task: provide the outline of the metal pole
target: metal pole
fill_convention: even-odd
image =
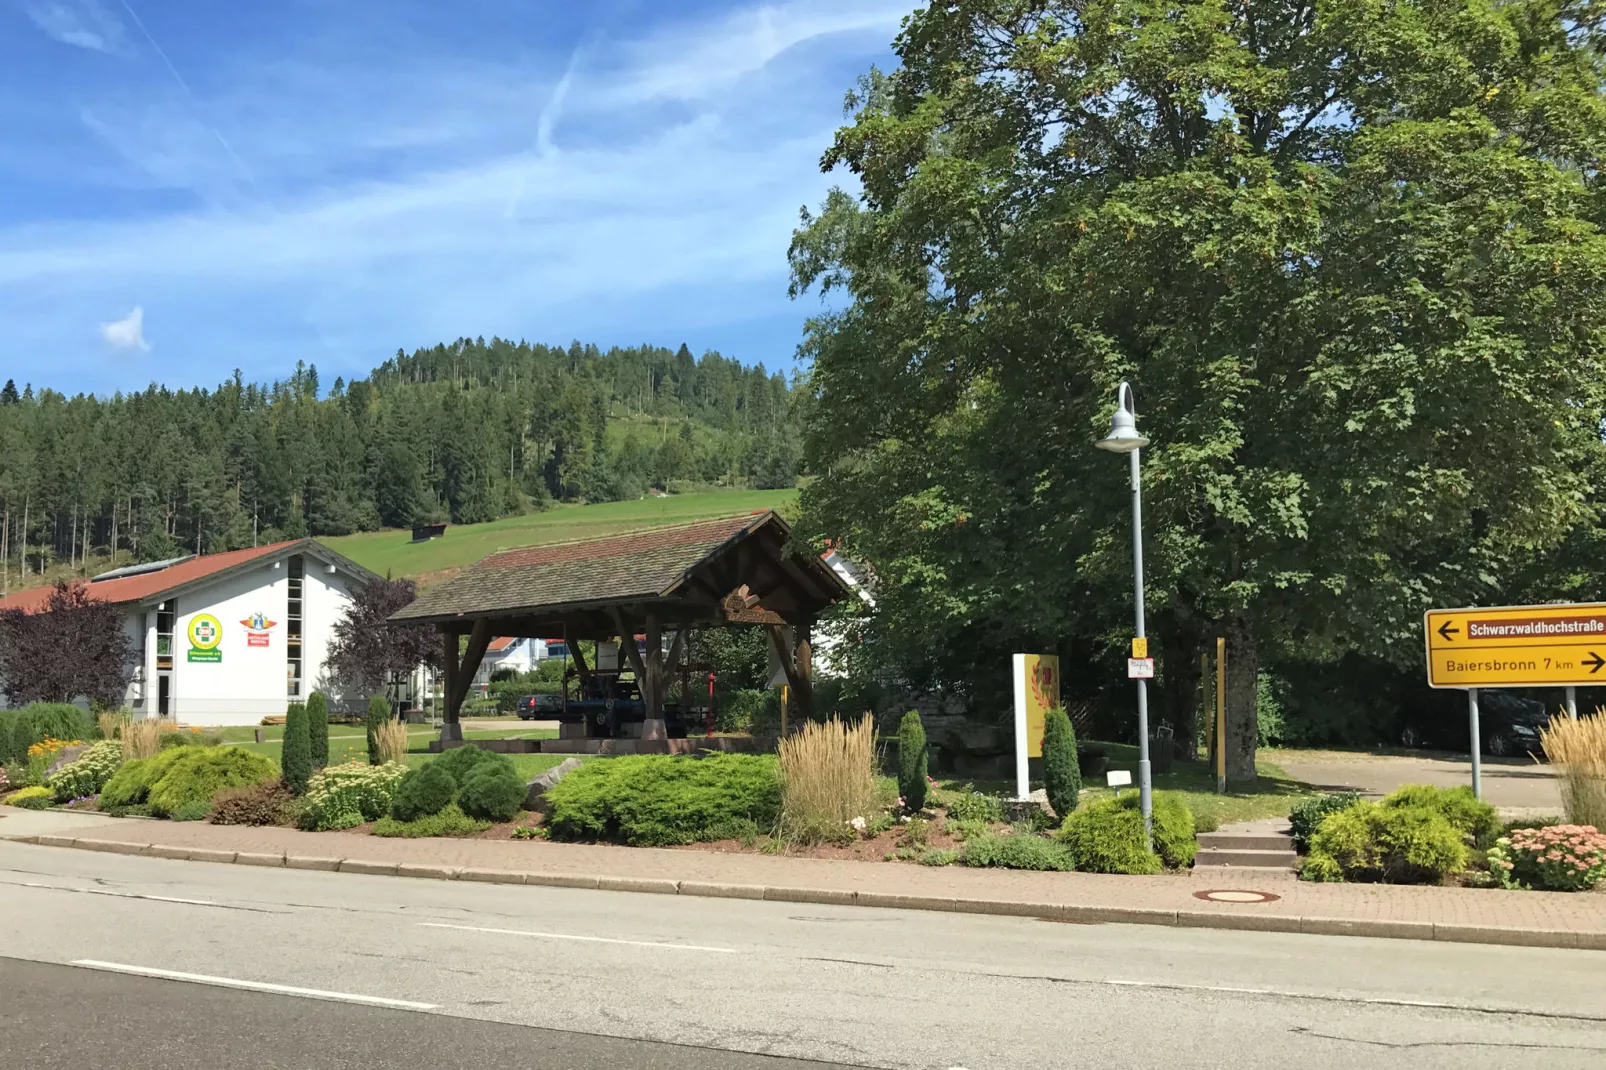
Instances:
[[[1568,686],[1565,690],[1565,698],[1564,702],[1566,711],[1569,717],[1575,721],[1577,718],[1577,711],[1576,688],[1572,686]]]
[[[1468,688],[1472,785],[1476,799],[1482,800],[1481,769],[1481,751],[1478,692],[1478,688]]]
[[[1142,535],[1140,450],[1134,449],[1129,453],[1132,498],[1135,617],[1135,631],[1138,638],[1145,638],[1144,581]],[[1152,791],[1148,725],[1147,694],[1146,680],[1139,678],[1137,682],[1137,709],[1138,713],[1140,806],[1145,832],[1146,845],[1152,846]]]
[[[1226,641],[1224,637],[1217,637],[1216,722],[1216,752],[1217,790],[1220,795],[1226,792],[1226,755],[1225,744],[1227,672],[1226,649]]]

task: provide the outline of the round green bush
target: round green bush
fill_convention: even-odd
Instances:
[[[160,777],[151,781],[146,799],[155,815],[163,817],[173,816],[184,803],[201,803],[209,809],[213,799],[221,790],[258,784],[279,776],[277,764],[264,756],[235,747],[186,747],[169,752],[173,757]]]
[[[1443,788],[1430,785],[1406,785],[1384,798],[1378,805],[1387,808],[1419,807],[1438,813],[1479,848],[1491,847],[1504,830],[1494,806],[1478,799],[1469,786]]]
[[[1197,842],[1194,817],[1179,794],[1173,792],[1162,791],[1151,793],[1151,837],[1154,850],[1168,868],[1185,868],[1191,865],[1197,852]],[[1118,796],[1122,807],[1141,813],[1139,792],[1127,792]]]
[[[1123,798],[1099,800],[1074,812],[1062,824],[1059,839],[1069,851],[1077,870],[1087,872],[1134,874],[1159,873],[1163,867],[1161,856],[1145,847],[1142,817],[1136,806],[1126,806]]]
[[[465,782],[471,770],[485,762],[501,763],[512,769],[511,760],[505,755],[485,750],[469,744],[445,750],[440,756],[431,760],[428,764],[439,766],[444,771],[449,773],[456,784],[460,785]]]
[[[1323,819],[1314,836],[1301,876],[1308,880],[1351,880],[1393,883],[1437,883],[1466,867],[1469,853],[1463,833],[1440,812],[1421,806],[1388,806],[1362,801]]]
[[[1355,791],[1325,794],[1309,800],[1292,810],[1289,820],[1296,850],[1303,854],[1308,851],[1310,842],[1321,822],[1330,814],[1340,812],[1347,809],[1361,798]]]
[[[429,761],[418,769],[410,771],[400,782],[391,803],[390,815],[398,821],[408,822],[440,813],[454,798],[458,789],[457,783],[440,759]]]
[[[523,806],[527,793],[527,785],[509,763],[482,762],[470,771],[459,790],[457,802],[465,814],[472,818],[500,822],[511,821]]]

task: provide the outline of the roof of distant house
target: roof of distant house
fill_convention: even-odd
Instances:
[[[92,600],[114,604],[142,603],[166,596],[248,566],[303,553],[333,564],[366,581],[379,577],[313,539],[302,539],[274,543],[252,548],[205,555],[184,557],[121,568],[100,575],[84,583],[87,596]],[[19,610],[30,613],[46,610],[54,586],[46,585],[24,590],[0,600],[0,611]]]

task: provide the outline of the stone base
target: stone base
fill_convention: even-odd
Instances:
[[[640,726],[639,738],[643,740],[662,740],[668,738],[667,728],[664,719],[650,719],[642,722]]]
[[[583,722],[574,723],[568,722],[559,722],[559,738],[564,740],[573,739],[583,739],[588,737],[588,726]]]
[[[460,722],[449,722],[442,725],[439,741],[443,743],[450,741],[461,742],[463,738],[462,731],[462,727]]]

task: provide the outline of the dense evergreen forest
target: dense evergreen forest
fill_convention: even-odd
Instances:
[[[785,377],[711,352],[696,359],[688,349],[563,347],[463,339],[389,359],[364,379],[321,384],[316,367],[298,364],[295,375],[269,386],[247,383],[239,371],[215,389],[174,390],[154,384],[140,393],[100,398],[6,383],[0,394],[0,550],[8,585],[69,566],[127,556],[140,561],[231,549],[282,538],[341,534],[434,519],[471,524],[544,507],[554,500],[602,501],[640,497],[649,488],[703,483],[764,488],[794,485],[798,462],[795,401]]]

